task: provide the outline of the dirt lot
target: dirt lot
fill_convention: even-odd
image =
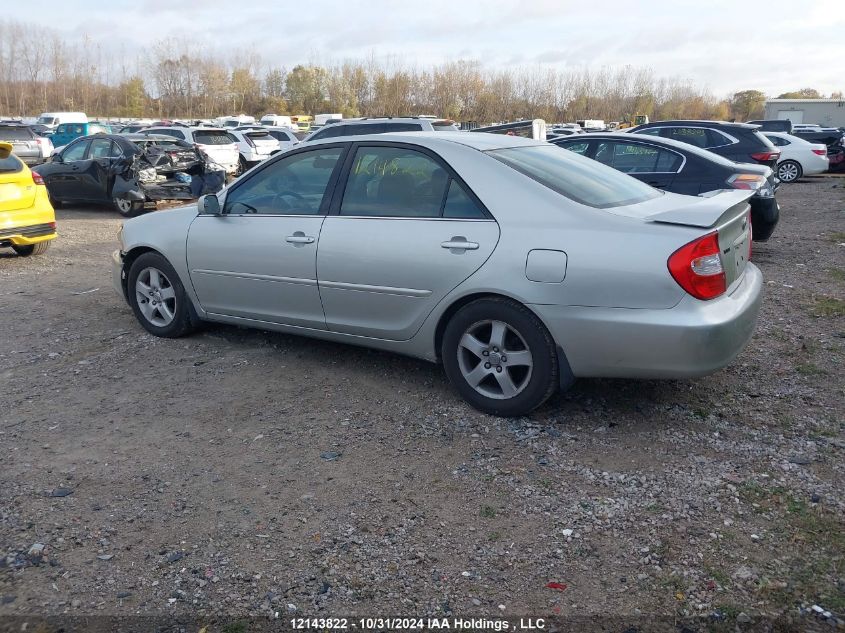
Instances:
[[[61,237],[44,257],[26,259],[0,254],[0,556],[0,617],[24,614],[196,614],[202,619],[296,613],[308,615],[541,616],[707,614],[713,622],[797,613],[815,603],[842,616],[845,611],[845,317],[845,179],[819,178],[781,188],[782,221],[770,243],[755,245],[754,259],[766,278],[766,295],[758,327],[750,346],[730,368],[703,380],[655,382],[584,380],[528,418],[505,420],[476,413],[453,394],[439,368],[419,361],[337,344],[217,325],[182,340],[159,340],[145,333],[110,285],[108,259],[121,220],[109,209],[64,209],[58,213]]]

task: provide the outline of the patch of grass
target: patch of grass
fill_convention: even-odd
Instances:
[[[491,506],[482,506],[479,513],[482,518],[492,519],[496,517],[496,509]]]
[[[725,616],[728,620],[735,620],[738,615],[742,610],[739,606],[732,604],[719,604],[715,606],[716,610]]]
[[[247,633],[247,623],[244,621],[237,621],[226,624],[221,628],[222,633]]]
[[[828,271],[830,277],[837,281],[845,282],[845,270],[838,268],[833,268]]]
[[[845,242],[845,232],[834,232],[829,235],[830,241],[837,243]]]
[[[831,297],[823,297],[815,300],[814,304],[811,309],[811,315],[819,317],[826,317],[845,316],[845,301]]]
[[[824,375],[828,373],[827,371],[819,367],[813,363],[808,362],[806,363],[802,363],[795,366],[795,371],[803,375],[807,375],[809,376],[816,375]]]
[[[493,542],[501,541],[502,537],[501,533],[497,532],[492,532],[488,534],[488,541]]]
[[[706,419],[710,416],[710,411],[706,409],[698,407],[700,408],[693,408],[692,413],[697,417],[702,419]]]
[[[645,507],[646,512],[654,513],[656,514],[664,511],[664,506],[658,503],[653,503]]]
[[[704,566],[703,570],[707,576],[713,580],[719,585],[725,587],[730,583],[730,578],[728,574],[722,570],[718,568],[708,566]]]

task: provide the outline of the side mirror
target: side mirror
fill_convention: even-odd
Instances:
[[[51,162],[58,163],[63,163],[63,159],[61,153],[57,153],[52,156],[51,161]]]
[[[200,197],[198,201],[198,206],[200,213],[211,215],[221,215],[222,211],[219,200],[215,194],[207,194]]]

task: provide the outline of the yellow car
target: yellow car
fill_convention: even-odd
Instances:
[[[0,141],[0,247],[11,247],[20,256],[39,255],[46,251],[51,241],[57,237],[55,215],[54,210],[49,200],[47,190],[40,175],[32,171],[18,158],[12,152],[14,147],[9,143]]]

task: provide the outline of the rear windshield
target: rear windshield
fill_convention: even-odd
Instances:
[[[22,167],[21,161],[12,154],[11,154],[4,158],[0,158],[0,173],[12,173],[21,171]]]
[[[432,126],[434,131],[459,131],[459,127],[452,121],[448,120],[437,120],[432,122]]]
[[[194,141],[199,144],[210,145],[224,145],[233,143],[236,140],[231,135],[223,131],[209,130],[198,130],[193,133]]]
[[[609,208],[639,203],[660,196],[658,191],[634,178],[596,161],[588,159],[553,145],[490,150],[487,154],[554,191],[576,202],[595,208]]]
[[[248,136],[253,139],[262,140],[274,140],[268,131],[250,131],[246,132],[246,136]]]
[[[36,120],[38,124],[46,125],[50,125],[54,123],[55,119],[55,117],[40,117]]]
[[[11,127],[0,127],[0,140],[30,140],[33,138],[33,134],[29,128],[13,126]]]

